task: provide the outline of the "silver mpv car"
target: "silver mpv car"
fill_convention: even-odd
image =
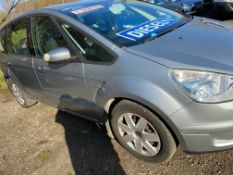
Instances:
[[[106,125],[109,135],[114,136],[124,148],[137,157],[146,161],[159,162],[169,160],[174,154],[178,145],[186,152],[208,152],[233,148],[233,62],[232,55],[233,37],[232,26],[221,22],[208,19],[188,16],[157,6],[137,1],[127,0],[88,0],[44,8],[30,12],[19,17],[6,24],[0,32],[1,40],[1,62],[3,71],[10,90],[20,104],[24,107],[30,107],[39,101]]]

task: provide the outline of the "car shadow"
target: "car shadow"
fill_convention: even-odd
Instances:
[[[60,124],[64,127],[65,133],[65,137],[75,174],[80,175],[93,175],[97,174],[102,175],[111,175],[115,174],[120,175],[124,175],[125,173],[119,162],[120,160],[111,142],[111,139],[107,136],[105,128],[99,127],[93,122],[88,121],[68,113],[62,111],[58,111],[56,117],[56,122]]]

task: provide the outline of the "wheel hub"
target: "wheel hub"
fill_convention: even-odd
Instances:
[[[136,131],[133,133],[133,136],[136,138],[142,138],[142,134],[140,132]]]

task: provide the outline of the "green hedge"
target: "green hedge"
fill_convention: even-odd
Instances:
[[[6,90],[7,89],[7,85],[5,81],[4,76],[1,70],[0,71],[0,89]]]

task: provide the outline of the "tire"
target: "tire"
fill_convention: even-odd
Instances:
[[[125,149],[136,157],[140,159],[148,162],[159,163],[167,161],[172,158],[176,151],[177,145],[172,135],[168,129],[160,119],[156,115],[146,108],[136,103],[127,100],[123,100],[117,104],[114,108],[112,112],[111,122],[111,126],[116,139]],[[134,125],[134,129],[130,129],[132,121]],[[135,148],[138,144],[137,149]],[[146,138],[150,138],[149,140]]]
[[[37,104],[37,101],[27,98],[26,95],[18,86],[12,79],[8,79],[6,80],[9,90],[13,96],[14,96],[16,100],[19,104],[20,105],[25,108],[28,108],[33,106]]]

